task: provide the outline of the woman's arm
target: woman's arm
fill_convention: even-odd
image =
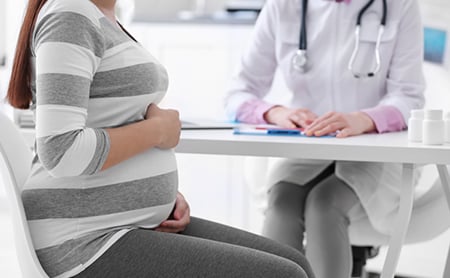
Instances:
[[[94,174],[101,170],[106,169],[152,147],[169,148],[175,146],[179,138],[180,124],[177,112],[172,110],[162,110],[153,105],[148,108],[146,119],[140,122],[115,128],[100,128],[87,126],[88,108],[92,80],[99,66],[105,51],[105,44],[104,35],[94,19],[87,17],[81,12],[73,11],[46,15],[38,23],[33,38],[33,52],[35,57],[36,73],[36,149],[39,159],[50,174],[56,177],[88,175]]]
[[[181,123],[178,112],[174,110],[163,110],[153,104],[149,106],[145,120],[118,128],[106,129],[110,139],[110,147],[108,155],[102,169],[104,170],[117,164],[148,149],[156,147],[166,149],[175,147],[179,141],[181,127]]]

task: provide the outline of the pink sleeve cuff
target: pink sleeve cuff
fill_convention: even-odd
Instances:
[[[252,124],[265,124],[267,123],[264,118],[264,114],[271,108],[276,105],[270,104],[262,100],[258,99],[253,99],[243,103],[239,108],[236,115],[236,121]]]
[[[362,112],[366,113],[373,121],[376,127],[377,132],[380,133],[397,131],[401,131],[407,127],[402,114],[396,107],[392,106],[378,106],[376,107],[362,110]]]

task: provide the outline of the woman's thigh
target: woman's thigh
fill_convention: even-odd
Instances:
[[[129,232],[118,241],[104,254],[97,261],[76,277],[106,277],[110,278],[121,277],[314,277],[305,275],[305,271],[311,272],[309,266],[301,255],[297,258],[297,252],[260,237],[222,225],[194,218],[184,234],[178,234],[158,232],[151,230],[138,229]],[[308,270],[303,270],[302,265]]]
[[[312,270],[308,262],[302,253],[293,248],[259,235],[207,220],[191,217],[191,223],[182,234],[225,243],[257,250],[282,257],[294,262],[303,268],[309,277],[314,277]]]

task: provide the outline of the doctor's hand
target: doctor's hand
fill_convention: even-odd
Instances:
[[[336,132],[337,132],[336,138],[342,138],[361,134],[370,132],[375,131],[375,125],[371,118],[367,114],[363,112],[342,113],[336,112],[329,112],[324,115],[318,118],[306,128],[305,133],[308,136],[321,136]]]
[[[177,196],[174,209],[171,215],[168,220],[164,221],[155,229],[156,231],[172,233],[177,233],[185,230],[185,229],[190,222],[190,209],[188,204],[184,197],[181,193],[178,193]]]
[[[179,112],[175,110],[171,109],[163,109],[159,108],[156,104],[150,104],[147,109],[145,119],[150,119],[154,121],[156,129],[154,132],[160,135],[159,141],[157,147],[163,149],[167,149],[174,148],[178,144],[180,136],[181,130],[181,122],[179,116]]]
[[[314,113],[307,109],[293,109],[281,106],[274,106],[265,113],[264,116],[265,119],[268,123],[277,125],[278,126],[286,128],[290,128],[305,127],[311,124],[317,117]]]

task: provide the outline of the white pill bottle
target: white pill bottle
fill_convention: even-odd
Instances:
[[[410,115],[410,117],[408,121],[408,140],[411,142],[422,142],[422,128],[424,117],[424,110],[420,109],[416,110],[411,110]]]
[[[446,143],[450,143],[450,111],[447,111],[445,115],[444,121],[445,125],[445,135],[444,140]]]
[[[428,110],[425,110],[424,114],[424,118],[422,128],[423,132],[422,137],[423,144],[428,145],[440,145],[444,143],[445,131],[445,126],[443,118],[443,111],[438,109],[432,109]]]

